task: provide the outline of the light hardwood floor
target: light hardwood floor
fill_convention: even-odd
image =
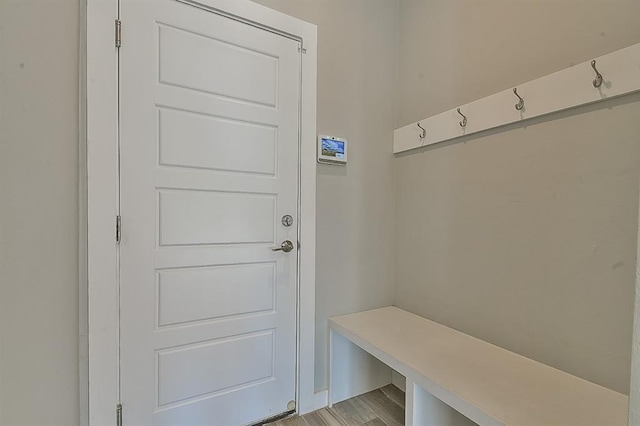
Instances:
[[[393,385],[389,385],[382,388],[336,404],[331,408],[325,408],[305,415],[301,417],[292,417],[270,424],[270,426],[404,426],[405,393]]]

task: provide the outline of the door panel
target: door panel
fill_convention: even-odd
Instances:
[[[175,28],[159,25],[160,38],[159,49],[161,53],[159,68],[160,82],[177,86],[229,97],[238,100],[243,100],[272,107],[277,107],[278,58],[265,53],[245,48],[211,34],[200,34],[181,28]],[[184,67],[184,64],[192,64],[198,62],[198,67]],[[224,62],[218,59],[224,57]]]
[[[227,317],[269,312],[275,309],[276,284],[277,280],[275,263],[260,263],[256,264],[231,265],[197,268],[161,270],[158,274],[158,328],[192,322],[221,319]]]
[[[160,143],[160,165],[168,166],[194,168],[243,173],[254,173],[275,176],[277,164],[276,150],[278,138],[277,127],[258,124],[203,114],[167,109],[163,109],[159,111]],[[192,129],[193,134],[207,136],[204,138],[191,137],[182,131],[186,128]],[[245,155],[249,152],[253,155]]]
[[[123,235],[120,247],[121,389],[125,425],[243,425],[287,411],[287,404],[295,399],[297,254],[271,251],[284,240],[298,241],[297,224],[286,228],[279,221],[286,213],[297,218],[300,61],[297,42],[176,0],[121,0],[121,16],[124,26],[120,55],[121,209]]]
[[[158,378],[159,406],[161,407],[213,393],[274,379],[274,329],[259,333],[201,343],[196,345],[186,345],[171,349],[158,351],[157,357],[158,365]],[[229,368],[228,365],[236,365],[243,368]],[[262,355],[255,358],[256,352]],[[213,364],[210,360],[217,360]]]
[[[258,194],[235,192],[209,191],[177,189],[164,189],[159,191],[159,246],[178,246],[224,244],[266,243],[275,244],[276,223],[275,214],[277,196],[273,194]]]

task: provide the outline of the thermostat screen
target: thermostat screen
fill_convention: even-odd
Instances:
[[[343,141],[339,141],[330,139],[322,138],[322,155],[324,156],[333,157],[341,159],[345,157],[345,144]]]

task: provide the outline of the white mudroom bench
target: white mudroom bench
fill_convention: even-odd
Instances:
[[[335,369],[340,362],[335,348],[339,337],[357,346],[406,378],[406,424],[418,426],[461,424],[470,420],[480,425],[557,426],[603,426],[614,425],[627,426],[628,397],[619,393],[509,351],[395,307],[386,307],[373,310],[329,318],[330,344],[330,369]],[[341,382],[344,375],[330,372],[329,403],[338,402],[332,394],[349,385]],[[434,413],[433,401],[444,406],[454,414]],[[356,366],[341,367],[346,371]]]

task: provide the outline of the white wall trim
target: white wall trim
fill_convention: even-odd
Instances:
[[[117,166],[117,51],[114,45],[114,21],[118,16],[118,0],[86,0],[86,77],[86,122],[81,124],[81,132],[86,128],[87,203],[81,209],[87,208],[87,257],[86,288],[81,283],[80,294],[88,292],[87,318],[80,318],[81,323],[88,324],[88,407],[80,410],[88,411],[88,422],[92,425],[114,424],[116,405],[119,401],[118,368],[118,289],[116,284],[117,248],[115,241],[115,220],[118,205]],[[306,53],[302,55],[302,97],[301,101],[300,230],[298,314],[299,325],[297,366],[298,370],[298,413],[303,414],[314,410],[316,401],[314,385],[315,323],[316,144],[317,30],[316,26],[257,4],[249,0],[199,0],[200,4],[288,33],[303,40]],[[80,244],[81,260],[85,255]]]
[[[88,352],[89,365],[88,378],[88,422],[94,425],[113,424],[118,396],[118,318],[117,313],[118,303],[116,280],[116,248],[114,236],[114,226],[117,209],[117,54],[114,44],[114,21],[118,15],[118,5],[116,0],[87,0],[86,19],[86,87],[87,211],[87,242]]]
[[[87,8],[86,2],[80,1],[80,10],[79,65],[79,84],[78,101],[79,111],[78,180],[78,277],[79,332],[78,351],[79,364],[78,373],[79,380],[78,384],[79,404],[79,425],[85,426],[89,424],[88,402],[89,390],[88,336],[88,298],[87,275],[87,246],[88,242],[87,229],[87,136],[86,79],[87,52],[86,48]]]

